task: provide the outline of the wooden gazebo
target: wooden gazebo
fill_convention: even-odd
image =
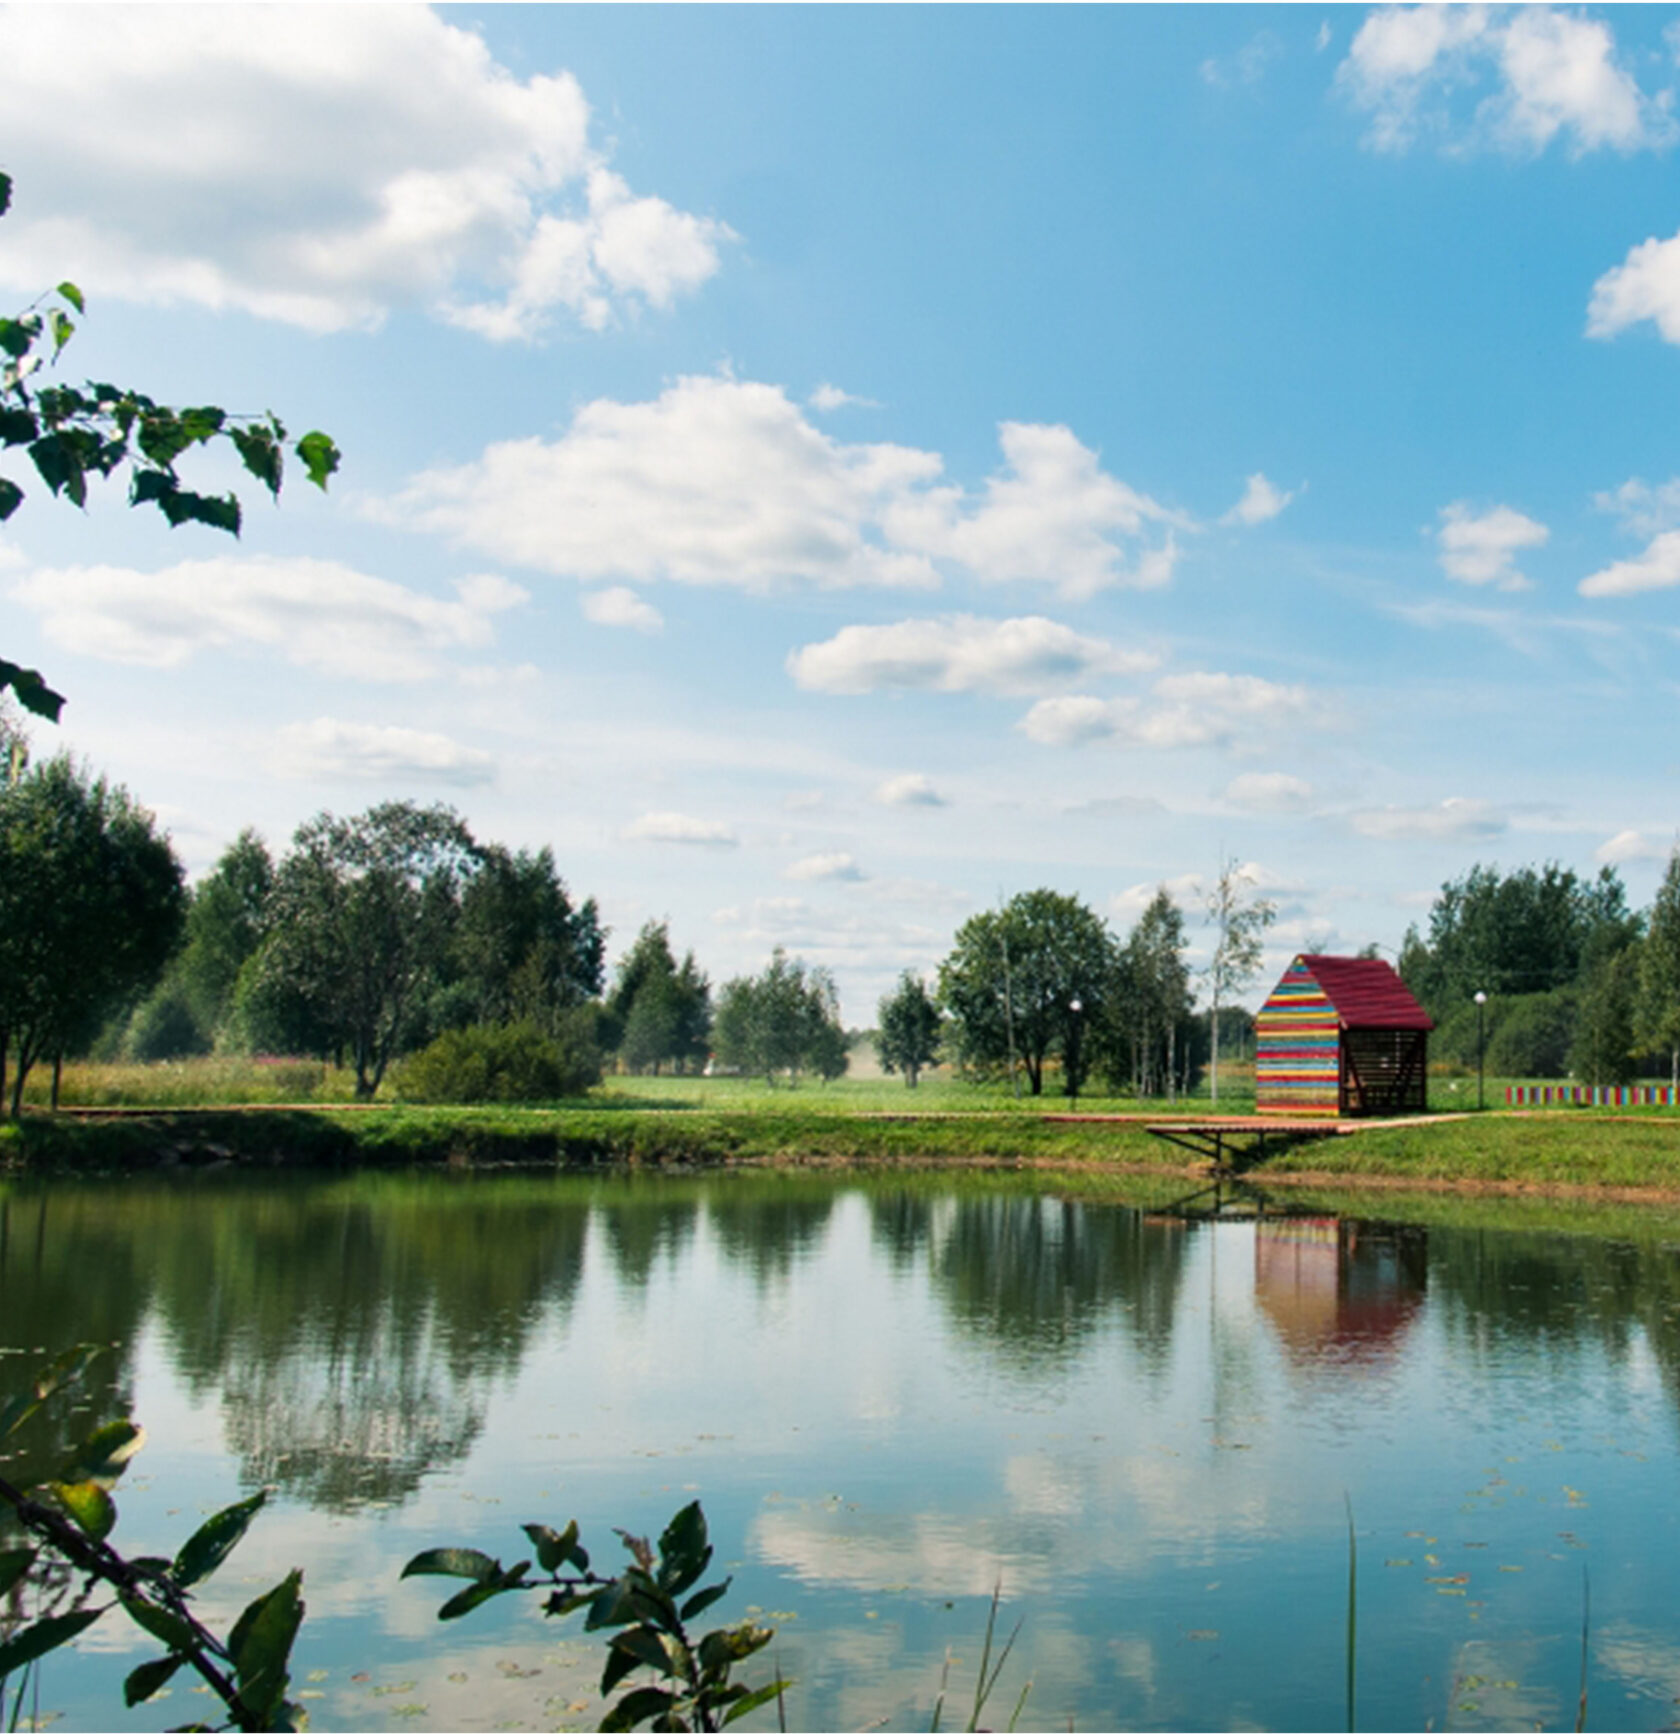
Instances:
[[[1426,1110],[1427,1104],[1427,1037],[1433,1022],[1385,960],[1304,954],[1296,957],[1256,1016],[1256,1103],[1258,1114],[1340,1117]]]

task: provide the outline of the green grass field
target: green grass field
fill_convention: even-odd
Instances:
[[[1175,1103],[1103,1095],[1016,1097],[1007,1084],[974,1085],[936,1071],[915,1089],[881,1075],[774,1084],[743,1078],[611,1078],[578,1101],[527,1107],[419,1107],[383,1096],[374,1112],[352,1108],[352,1076],[318,1062],[217,1058],[148,1066],[74,1065],[64,1068],[63,1106],[132,1111],[115,1121],[30,1113],[23,1126],[0,1129],[0,1167],[118,1170],[219,1161],[350,1167],[437,1163],[709,1165],[719,1162],[1036,1163],[1165,1171],[1192,1165],[1190,1153],[1147,1135],[1142,1122],[1165,1115],[1206,1113],[1214,1107],[1204,1092]],[[1486,1113],[1474,1113],[1475,1079],[1449,1075],[1432,1078],[1432,1106],[1461,1115],[1426,1126],[1372,1126],[1351,1136],[1314,1140],[1269,1160],[1263,1172],[1280,1178],[1311,1172],[1356,1185],[1369,1182],[1680,1190],[1680,1111],[1575,1109],[1536,1113],[1503,1112],[1505,1079],[1485,1080]],[[1253,1109],[1252,1069],[1232,1066],[1223,1076],[1218,1111],[1239,1114]],[[44,1107],[48,1079],[33,1078],[26,1101]],[[299,1112],[240,1113],[284,1104]]]

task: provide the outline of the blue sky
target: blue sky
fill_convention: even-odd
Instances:
[[[0,8],[14,209],[0,224],[0,290],[18,305],[65,276],[89,297],[69,370],[332,430],[347,457],[327,499],[294,482],[277,512],[251,497],[242,541],[151,522],[110,493],[82,516],[34,494],[0,534],[6,649],[70,694],[61,740],[154,805],[196,872],[249,822],[280,846],[303,818],[396,796],[454,802],[483,837],[553,848],[571,886],[599,898],[619,951],[655,917],[721,981],[786,947],[835,971],[849,1022],[864,1023],[899,970],[934,966],[967,914],[1041,883],[1082,896],[1123,930],[1162,881],[1200,922],[1199,888],[1229,856],[1280,906],[1268,967],[1302,947],[1396,946],[1441,882],[1478,861],[1616,864],[1643,903],[1676,839],[1675,587],[1680,585],[1679,16],[1671,8],[387,8]]]

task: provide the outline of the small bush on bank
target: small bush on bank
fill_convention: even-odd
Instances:
[[[589,1028],[579,1019],[568,1019],[553,1037],[531,1022],[475,1026],[446,1032],[402,1064],[396,1083],[398,1096],[419,1103],[525,1102],[550,1101],[580,1094],[600,1080],[600,1059]]]

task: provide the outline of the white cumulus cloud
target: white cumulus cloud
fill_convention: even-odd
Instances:
[[[441,734],[400,727],[357,724],[326,717],[280,729],[270,763],[280,776],[307,781],[348,781],[390,784],[434,783],[460,787],[477,787],[494,781],[495,767],[489,753],[464,746]]]
[[[948,804],[946,799],[924,773],[902,773],[887,779],[875,789],[874,799],[880,804],[890,806],[915,806],[936,807]]]
[[[1623,596],[1650,590],[1670,588],[1680,583],[1680,530],[1669,530],[1655,536],[1643,553],[1629,559],[1615,562],[1583,579],[1578,586],[1580,594],[1590,597]]]
[[[0,283],[27,290],[67,275],[129,300],[239,310],[320,331],[373,326],[396,306],[418,305],[493,338],[532,337],[559,310],[596,329],[633,304],[664,307],[714,274],[727,225],[631,192],[590,139],[590,108],[574,76],[562,70],[520,78],[496,61],[479,35],[422,6],[340,7],[6,7],[0,14],[0,59],[7,65],[7,165],[18,181]]]
[[[1616,489],[1600,491],[1593,496],[1594,507],[1618,517],[1625,529],[1640,535],[1653,536],[1663,531],[1680,528],[1680,476],[1653,486],[1640,478],[1631,478]]]
[[[1595,859],[1603,864],[1617,866],[1630,862],[1666,860],[1670,851],[1667,846],[1637,830],[1632,828],[1622,830],[1601,844],[1595,852]]]
[[[786,870],[786,878],[799,881],[834,881],[857,882],[866,877],[853,856],[846,852],[829,852],[810,855],[790,865]]]
[[[1588,336],[1607,339],[1644,320],[1652,321],[1663,341],[1680,344],[1680,232],[1664,240],[1652,236],[1632,247],[1621,264],[1605,272],[1594,284],[1589,303],[1586,329]]]
[[[857,695],[883,689],[1029,694],[1095,674],[1139,672],[1153,666],[1156,658],[1146,653],[1123,651],[1040,615],[995,621],[964,614],[873,626],[849,625],[830,639],[799,648],[788,656],[788,670],[802,689]]]
[[[1248,477],[1244,495],[1220,521],[1226,524],[1255,525],[1276,517],[1295,499],[1295,491],[1282,491],[1275,487],[1263,473],[1257,472]]]
[[[1436,806],[1408,808],[1391,805],[1350,814],[1350,823],[1358,834],[1381,841],[1483,841],[1506,832],[1509,822],[1505,813],[1485,800],[1453,796]]]
[[[1305,717],[1315,709],[1315,699],[1304,687],[1271,682],[1255,676],[1205,672],[1166,676],[1154,684],[1152,701],[1130,696],[1104,699],[1081,694],[1046,698],[1033,706],[1020,725],[1029,738],[1045,746],[1070,746],[1111,739],[1123,745],[1159,749],[1230,745]]]
[[[536,569],[590,581],[670,581],[768,591],[790,582],[932,588],[949,567],[986,582],[1034,581],[1080,597],[1109,585],[1154,586],[1168,581],[1175,556],[1170,527],[1187,522],[1103,471],[1097,456],[1064,427],[1004,423],[998,431],[1006,466],[976,492],[945,482],[940,454],[892,444],[843,443],[819,429],[781,387],[712,375],[679,378],[652,402],[595,401],[584,406],[558,439],[527,438],[491,444],[473,463],[418,474],[396,498],[368,503],[372,514]]]
[[[1676,135],[1667,91],[1648,96],[1617,58],[1614,36],[1606,22],[1547,5],[1518,6],[1387,6],[1371,12],[1359,29],[1336,76],[1342,92],[1371,118],[1367,141],[1380,150],[1402,150],[1425,137],[1452,151],[1495,148],[1533,155],[1560,138],[1574,155],[1605,147],[1625,152],[1668,145]]]
[[[1442,525],[1438,532],[1439,559],[1444,572],[1455,581],[1475,586],[1490,585],[1509,591],[1530,588],[1530,582],[1516,566],[1517,555],[1524,549],[1543,545],[1549,538],[1548,527],[1508,506],[1500,505],[1478,515],[1465,502],[1457,502],[1441,509]]]
[[[1064,426],[1005,422],[998,431],[1006,463],[976,500],[957,488],[937,488],[903,496],[891,505],[884,519],[889,538],[903,547],[958,563],[986,582],[1026,581],[1051,584],[1069,598],[1083,598],[1114,585],[1151,589],[1169,582],[1177,554],[1171,533],[1128,563],[1118,537],[1136,537],[1152,524],[1188,527],[1190,522],[1103,471],[1098,456]]]
[[[739,841],[732,827],[722,821],[710,821],[675,812],[663,811],[644,814],[624,829],[625,840],[717,847],[736,847]]]
[[[648,633],[658,632],[663,628],[664,620],[658,609],[645,601],[632,589],[626,586],[610,586],[602,590],[585,592],[580,599],[582,611],[595,624],[632,629]]]
[[[8,587],[10,597],[39,616],[48,638],[65,648],[109,661],[164,668],[181,666],[203,650],[262,648],[297,664],[342,677],[382,681],[412,681],[436,677],[443,654],[494,643],[494,616],[527,601],[527,592],[497,575],[483,574],[459,582],[455,599],[446,602],[333,561],[309,558],[229,555],[184,562],[153,573],[106,565],[37,569]]]

